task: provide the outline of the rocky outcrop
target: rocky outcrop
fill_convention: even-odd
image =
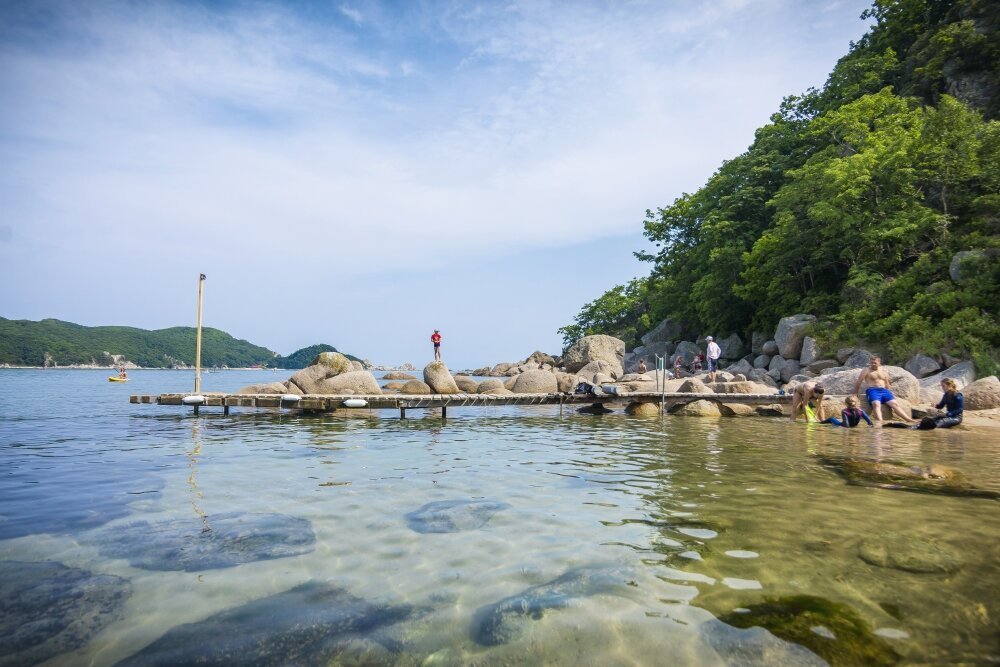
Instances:
[[[741,337],[734,333],[716,342],[721,348],[720,359],[734,360],[739,359],[747,353],[746,347]]]
[[[682,382],[677,391],[681,393],[687,393],[710,394],[715,393],[699,379],[695,378],[690,378]]]
[[[479,383],[476,392],[482,394],[490,393],[498,389],[504,389],[504,383],[498,379],[486,379]]]
[[[702,399],[683,405],[677,406],[669,411],[673,414],[686,416],[709,417],[718,417],[722,415],[718,404],[712,401]]]
[[[584,337],[577,341],[568,349],[563,357],[563,364],[568,372],[575,373],[593,361],[601,360],[613,365],[617,370],[616,375],[621,375],[623,371],[622,367],[624,359],[625,343],[620,339],[605,335],[594,335]]]
[[[888,373],[890,380],[890,388],[896,396],[912,403],[920,402],[920,385],[916,378],[903,368],[895,366],[882,366]],[[821,375],[818,380],[824,388],[827,395],[845,395],[852,394],[857,380],[863,369],[859,368],[843,370]],[[863,385],[860,392],[864,391],[865,387]]]
[[[254,384],[244,387],[237,392],[239,394],[280,394],[289,393],[286,384],[281,382]]]
[[[556,377],[553,373],[543,370],[530,370],[518,376],[511,391],[518,394],[555,393],[558,389],[558,382]]]
[[[315,394],[322,393],[319,388],[319,384],[328,377],[332,377],[338,374],[331,367],[319,364],[315,364],[302,369],[293,374],[288,382],[296,386],[305,394]]]
[[[976,381],[964,388],[963,392],[965,401],[965,408],[968,410],[985,410],[1000,407],[1000,380],[995,376],[990,376]]]
[[[443,361],[433,361],[425,367],[423,372],[424,382],[431,388],[432,393],[443,394],[452,394],[461,393],[447,367]]]
[[[916,354],[907,361],[903,367],[909,372],[919,379],[937,372],[941,369],[940,364],[932,358],[926,355],[920,354]]]
[[[337,352],[328,352],[321,352],[313,361],[311,365],[318,365],[327,367],[329,371],[326,377],[330,377],[355,370],[350,360],[345,356]]]
[[[595,360],[576,371],[576,375],[586,378],[589,381],[598,382],[597,376],[602,375],[611,380],[621,375],[621,368],[604,360]]]
[[[798,314],[783,318],[779,322],[776,330],[774,339],[777,344],[779,354],[786,359],[798,359],[801,353],[804,339],[808,328],[816,322],[816,317],[808,314]]]
[[[374,395],[383,393],[372,372],[367,371],[349,371],[323,380],[318,383],[319,394]]]
[[[433,393],[430,386],[420,380],[414,379],[405,383],[400,390],[400,393],[411,395],[428,395]]]
[[[478,390],[479,383],[469,376],[463,375],[454,376],[454,380],[460,391],[466,393],[476,393]]]
[[[820,358],[820,350],[817,341],[812,337],[806,335],[803,339],[802,347],[799,358],[799,363],[804,366],[806,366],[814,362]]]
[[[408,373],[399,371],[393,371],[385,374],[382,379],[387,380],[410,380],[419,379],[414,376]]]
[[[939,401],[943,392],[940,385],[940,381],[946,378],[954,379],[960,392],[967,386],[976,380],[976,373],[974,365],[971,361],[965,361],[954,365],[943,371],[934,375],[925,377],[919,380],[921,387],[921,397],[924,403],[935,404]]]

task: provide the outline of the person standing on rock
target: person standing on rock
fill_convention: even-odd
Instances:
[[[865,393],[867,399],[871,405],[875,422],[883,422],[881,408],[884,402],[899,418],[908,423],[917,422],[912,417],[904,412],[890,389],[890,379],[887,371],[880,366],[880,356],[873,356],[870,362],[870,366],[861,372],[854,387],[853,394],[857,394],[865,381],[870,384]]]
[[[433,344],[434,352],[434,359],[439,362],[441,359],[440,347],[441,343],[441,336],[439,330],[435,329],[431,337],[431,340]]]
[[[707,344],[706,353],[710,382],[715,383],[721,354],[721,348],[714,340],[712,336],[707,336],[706,339]]]

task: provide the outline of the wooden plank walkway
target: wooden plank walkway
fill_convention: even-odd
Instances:
[[[398,409],[403,419],[407,409],[440,408],[444,417],[448,407],[472,407],[546,405],[586,405],[598,403],[663,403],[665,408],[702,399],[721,402],[760,405],[787,403],[791,401],[791,395],[767,394],[712,394],[637,392],[593,395],[560,393],[500,395],[457,393],[453,394],[409,395],[397,394],[362,395],[303,395],[291,399],[290,395],[264,394],[235,394],[211,392],[201,392],[204,401],[196,405],[184,402],[194,394],[174,393],[155,395],[132,395],[129,403],[192,407],[197,412],[200,407],[221,407],[227,415],[230,407],[247,408],[277,408],[332,412],[340,410],[379,409]],[[368,404],[363,408],[347,408],[342,404],[349,399],[362,399]]]

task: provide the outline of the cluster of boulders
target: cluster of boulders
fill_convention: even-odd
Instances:
[[[773,335],[753,333],[749,351],[739,335],[733,334],[719,341],[722,365],[728,373],[742,375],[754,382],[789,392],[798,384],[808,380],[821,382],[828,396],[852,394],[861,370],[869,365],[874,352],[858,348],[842,348],[830,353],[822,350],[815,339],[807,334],[817,317],[807,314],[797,314],[781,319]],[[940,380],[951,377],[964,394],[966,410],[979,410],[1000,407],[1000,382],[995,375],[977,380],[974,364],[943,354],[937,359],[917,353],[901,367],[882,364],[889,374],[891,387],[904,409],[937,404],[941,397]],[[668,368],[678,355],[687,366],[704,350],[704,341],[675,341],[681,328],[668,319],[641,338],[643,345],[624,356],[626,364],[636,364],[643,358],[650,362],[657,356],[667,358]]]
[[[643,346],[626,355],[624,341],[604,334],[582,337],[559,357],[536,351],[522,361],[480,368],[468,374],[452,374],[442,360],[426,365],[422,380],[406,372],[394,371],[383,375],[384,386],[361,364],[333,351],[319,354],[310,366],[297,372],[286,381],[247,386],[241,393],[364,395],[395,393],[414,395],[472,393],[492,395],[572,393],[582,384],[598,392],[654,392],[706,394],[705,398],[675,408],[672,413],[699,415],[781,414],[781,405],[753,406],[725,402],[725,394],[774,394],[791,391],[797,384],[809,380],[823,382],[828,398],[826,413],[835,415],[843,407],[835,397],[852,394],[860,372],[870,364],[873,353],[863,349],[845,348],[825,356],[815,339],[806,334],[816,317],[801,314],[781,319],[773,336],[753,335],[749,349],[736,333],[719,341],[724,367],[711,383],[707,372],[672,377],[673,359],[679,355],[686,366],[702,351],[702,341],[673,341],[681,329],[667,320],[643,337]],[[903,367],[883,365],[889,375],[892,389],[904,410],[935,404],[941,398],[940,379],[953,378],[964,393],[966,410],[1000,408],[1000,380],[993,376],[977,380],[973,363],[945,358],[945,368],[935,359],[918,354]],[[625,372],[644,358],[655,367],[655,354],[669,361],[667,371]],[[659,410],[658,405],[634,404],[627,411],[640,414]]]

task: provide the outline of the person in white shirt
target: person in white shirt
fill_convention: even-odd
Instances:
[[[710,382],[715,382],[719,364],[719,359],[721,355],[721,349],[719,345],[715,343],[712,336],[707,336],[706,339],[707,344],[706,355],[708,367]]]

